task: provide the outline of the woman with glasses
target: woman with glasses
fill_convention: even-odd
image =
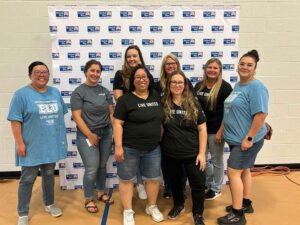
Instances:
[[[136,45],[131,45],[126,49],[124,58],[124,62],[122,68],[122,70],[118,70],[115,75],[113,85],[113,89],[115,101],[117,101],[119,97],[123,95],[124,94],[129,92],[130,75],[135,67],[139,64],[141,64],[146,67],[140,48]],[[137,182],[136,186],[139,198],[142,199],[147,199],[147,194],[146,194],[142,178],[141,177],[140,172],[138,169],[137,176]],[[154,80],[153,81],[153,76],[147,71],[148,75],[149,75],[151,86],[153,86]]]
[[[18,212],[19,216],[18,225],[29,225],[28,217],[33,185],[40,169],[42,179],[43,199],[45,206],[45,211],[50,213],[52,216],[57,217],[62,215],[61,209],[55,206],[54,197],[54,173],[55,163],[60,160],[66,158],[67,152],[66,127],[64,121],[64,115],[69,111],[64,103],[60,93],[56,88],[47,86],[49,79],[49,70],[46,64],[39,61],[35,61],[29,65],[28,70],[31,83],[28,85],[16,91],[11,102],[8,116],[7,118],[11,123],[12,132],[16,143],[16,165],[21,167],[21,175],[19,183],[18,198]]]
[[[168,219],[175,219],[185,211],[183,188],[181,184],[178,180],[183,176],[183,170],[188,178],[191,189],[192,201],[192,212],[195,225],[203,225],[204,198],[205,192],[205,174],[204,170],[206,165],[205,154],[207,138],[206,123],[206,119],[201,107],[195,99],[188,86],[187,79],[182,71],[175,71],[166,79],[166,87],[163,99],[163,106],[165,115],[163,124],[164,128],[164,137],[162,143],[165,156],[167,172],[170,180],[173,198],[173,207],[168,214]]]
[[[207,162],[206,167],[206,186],[208,190],[205,197],[206,200],[212,200],[220,196],[221,196],[221,189],[223,181],[224,173],[223,153],[225,143],[223,137],[223,128],[222,124],[224,108],[224,100],[228,97],[232,90],[231,85],[222,79],[222,64],[220,60],[216,58],[212,58],[206,62],[204,70],[203,80],[195,85],[195,92],[199,102],[204,110],[207,120],[207,126],[208,138],[206,156],[207,161],[209,152],[210,156],[210,162]]]
[[[105,192],[106,176],[106,165],[112,149],[112,124],[111,124],[113,112],[113,99],[108,89],[98,84],[102,70],[102,66],[100,62],[95,60],[91,60],[86,63],[84,70],[84,73],[86,77],[86,81],[74,90],[71,97],[71,105],[72,115],[77,127],[77,137],[76,141],[78,150],[81,156],[85,169],[83,180],[83,185],[85,201],[84,206],[89,213],[98,213],[98,207],[95,205],[93,193],[95,184],[97,189],[97,199],[102,202],[110,204],[114,203],[109,195]]]
[[[250,170],[254,165],[258,153],[264,145],[264,137],[267,132],[267,128],[264,122],[268,112],[268,91],[261,81],[257,80],[255,76],[259,55],[255,49],[244,54],[240,59],[238,65],[238,72],[240,79],[229,96],[225,101],[224,106],[224,116],[223,120],[224,126],[224,139],[229,145],[231,151],[228,161],[228,168],[227,170],[230,183],[230,189],[232,197],[232,205],[225,207],[228,214],[222,217],[218,218],[218,224],[223,225],[246,225],[246,219],[243,213],[254,213],[251,198],[251,174]]]
[[[159,222],[164,219],[156,204],[156,201],[159,190],[160,180],[160,168],[161,154],[159,145],[161,134],[161,125],[163,118],[163,112],[159,97],[152,89],[150,80],[151,78],[144,65],[138,65],[132,72],[129,82],[129,88],[130,92],[120,97],[117,102],[114,114],[114,122],[115,158],[117,162],[117,171],[119,178],[119,189],[121,201],[124,209],[123,214],[123,225],[135,225],[134,212],[132,208],[133,186],[137,179],[137,170],[140,169],[142,178],[145,182],[145,186],[148,198],[148,202],[145,211],[154,221]]]

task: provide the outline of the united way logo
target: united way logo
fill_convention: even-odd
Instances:
[[[49,26],[50,33],[56,33],[57,31],[57,26]]]
[[[100,31],[100,26],[87,26],[87,32],[90,33],[99,33]]]
[[[78,11],[77,14],[78,18],[90,18],[91,14],[91,12],[89,11]]]
[[[69,84],[72,85],[76,85],[81,84],[81,78],[69,78]]]
[[[79,44],[80,42],[80,46],[92,46],[92,39],[80,39]]]
[[[150,26],[150,32],[153,33],[161,33],[163,31],[163,27],[161,26]]]
[[[61,91],[61,96],[64,97],[71,97],[72,93],[72,91]],[[76,129],[76,128],[75,127],[75,129]]]
[[[235,32],[239,32],[239,25],[232,25],[232,32],[237,33]]]
[[[182,70],[185,71],[194,71],[194,66],[195,68],[194,64],[186,64],[182,65]]]
[[[101,45],[104,46],[109,46],[113,45],[113,39],[101,39],[100,42]]]
[[[183,26],[172,25],[171,28],[171,32],[174,33],[179,33],[183,32]]]
[[[118,59],[122,58],[122,53],[120,52],[109,52],[109,58],[112,59]]]
[[[54,52],[53,54],[52,52],[52,59],[59,59],[60,58],[60,54],[58,52]]]
[[[195,39],[183,39],[183,45],[195,45]]]
[[[231,58],[238,58],[238,51],[231,51]]]
[[[59,67],[59,71],[62,72],[72,72],[72,66],[70,65],[62,65],[60,66]]]
[[[112,11],[99,11],[99,17],[102,18],[111,18],[112,16]]]
[[[153,59],[161,59],[163,54],[162,52],[150,52],[150,58]]]
[[[56,18],[69,18],[69,11],[57,11],[55,12]]]
[[[238,81],[238,77],[236,76],[230,76],[230,82],[232,83],[236,83]]]
[[[214,11],[204,11],[203,14],[203,18],[208,19],[214,19],[216,16],[216,12]]]
[[[204,29],[205,28],[201,25],[191,25],[191,32],[196,33],[202,33]]]
[[[163,39],[162,42],[163,46],[174,46],[175,44],[175,39]]]
[[[236,18],[236,11],[224,11],[224,18]]]
[[[77,180],[78,180],[78,174],[66,174],[66,180],[70,181]]]
[[[73,162],[73,168],[75,169],[84,168],[84,164],[80,162]]]
[[[102,68],[102,70],[106,72],[113,71],[114,71],[114,66],[112,65],[103,65]]]
[[[121,26],[120,26],[110,25],[112,26],[108,26],[108,32],[113,33],[120,33],[121,31]]]
[[[195,11],[183,11],[182,15],[184,19],[185,18],[194,18],[195,16]]]
[[[133,11],[120,11],[120,17],[123,18],[132,18],[133,16]]]
[[[91,59],[100,59],[101,57],[101,52],[89,52],[88,54],[88,58]]]
[[[162,18],[174,18],[175,16],[175,11],[162,11]]]
[[[171,52],[171,54],[172,54],[178,58],[182,58],[183,56],[183,52]]]
[[[223,52],[221,51],[212,51],[211,54],[211,58],[222,58],[223,56]]]
[[[142,45],[147,46],[153,46],[155,42],[154,43],[154,39],[142,39]]]
[[[135,44],[134,43],[134,39],[121,39],[121,45],[126,46]]]
[[[69,52],[67,55],[68,59],[80,59],[80,52]]]
[[[58,45],[61,47],[70,47],[72,43],[73,42],[69,39],[59,39],[58,41]]]
[[[76,158],[77,156],[77,151],[68,151],[67,154],[67,158]],[[75,132],[76,132],[76,131],[75,130]]]
[[[204,39],[203,40],[203,45],[208,46],[212,46],[216,44],[216,40],[214,39],[210,39],[206,38]]]
[[[59,78],[53,78],[53,84],[60,84],[61,83],[61,79]]]
[[[211,27],[211,31],[214,33],[220,33],[224,32],[224,26],[216,25],[212,25]]]
[[[154,11],[141,11],[141,18],[145,18],[143,19],[148,18],[153,18],[154,16]]]
[[[155,66],[153,65],[146,65],[146,68],[149,69],[147,70],[151,72],[155,70]]]
[[[78,33],[79,31],[79,26],[66,26],[66,32],[69,33]]]
[[[231,39],[229,38],[230,39],[226,38],[224,39],[223,40],[223,44],[226,45],[235,45],[236,41],[236,39],[232,38]]]
[[[233,71],[235,67],[235,65],[233,64],[223,64],[223,70],[226,71]]]
[[[142,26],[131,25],[130,27],[129,25],[129,32],[134,33],[138,33],[142,32]]]
[[[191,56],[192,59],[198,59],[203,57],[203,52],[191,52],[190,56]]]

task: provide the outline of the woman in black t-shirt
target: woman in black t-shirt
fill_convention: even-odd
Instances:
[[[208,139],[206,157],[207,161],[206,172],[206,186],[208,189],[205,196],[206,200],[213,200],[221,195],[221,187],[223,182],[224,172],[223,153],[224,149],[223,130],[222,119],[223,121],[224,103],[225,99],[229,96],[232,90],[231,85],[222,79],[222,64],[220,60],[216,58],[213,58],[208,60],[205,65],[203,79],[202,81],[196,84],[195,89],[196,96],[204,111],[207,119],[207,125]],[[210,155],[210,160],[208,160],[208,152]]]
[[[114,114],[114,122],[115,158],[117,162],[117,171],[120,179],[119,188],[121,200],[124,209],[123,213],[124,225],[134,224],[134,212],[132,208],[133,184],[136,180],[137,169],[140,169],[142,177],[145,182],[148,198],[148,203],[145,210],[146,214],[151,215],[154,221],[159,222],[164,219],[162,214],[157,207],[156,202],[159,189],[160,179],[160,167],[161,155],[159,143],[161,136],[161,125],[163,118],[163,112],[159,97],[154,91],[151,91],[150,77],[143,65],[139,65],[133,71],[130,78],[130,92],[120,97],[117,102]]]
[[[206,119],[201,107],[195,99],[188,87],[187,80],[183,72],[179,71],[171,74],[167,79],[165,93],[163,99],[163,103],[165,116],[164,125],[164,136],[162,144],[167,166],[167,172],[170,178],[173,200],[173,207],[168,214],[168,219],[175,219],[181,213],[185,212],[183,189],[181,182],[184,170],[188,178],[191,189],[193,206],[192,211],[195,225],[203,225],[203,219],[205,188],[205,174],[204,170],[206,165],[205,154],[207,138],[206,123]]]
[[[123,95],[124,94],[129,92],[129,78],[132,71],[136,66],[140,64],[146,67],[140,48],[136,45],[131,45],[126,49],[124,58],[124,62],[122,68],[122,70],[118,70],[115,75],[113,85],[113,90],[115,101],[117,101],[119,97]],[[142,199],[147,199],[147,196],[139,170],[138,169],[137,176],[137,184],[136,186],[139,198]],[[147,69],[147,71],[152,87],[154,82],[153,77],[149,72]]]

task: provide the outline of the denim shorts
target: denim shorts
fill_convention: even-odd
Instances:
[[[264,139],[263,139],[259,141],[253,144],[253,145],[250,149],[246,151],[242,151],[241,149],[241,145],[229,145],[230,149],[230,155],[228,161],[228,167],[235,169],[244,169],[251,168],[253,167],[258,153],[262,147],[264,143]]]
[[[136,182],[137,180],[136,175],[139,168],[143,180],[159,180],[162,178],[160,177],[161,151],[160,146],[158,146],[154,149],[150,151],[144,151],[123,146],[124,154],[124,161],[120,162],[117,162],[117,173],[120,179],[119,180]]]

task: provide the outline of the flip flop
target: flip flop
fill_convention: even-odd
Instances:
[[[106,193],[105,193],[101,195],[97,198],[97,199],[102,202],[106,204],[111,204],[109,205],[114,204],[114,200]]]
[[[86,208],[87,212],[92,213],[96,213],[98,212],[98,208],[95,204],[93,200],[91,199],[92,200],[87,200],[84,205],[84,208]],[[94,205],[87,205],[92,202]]]

